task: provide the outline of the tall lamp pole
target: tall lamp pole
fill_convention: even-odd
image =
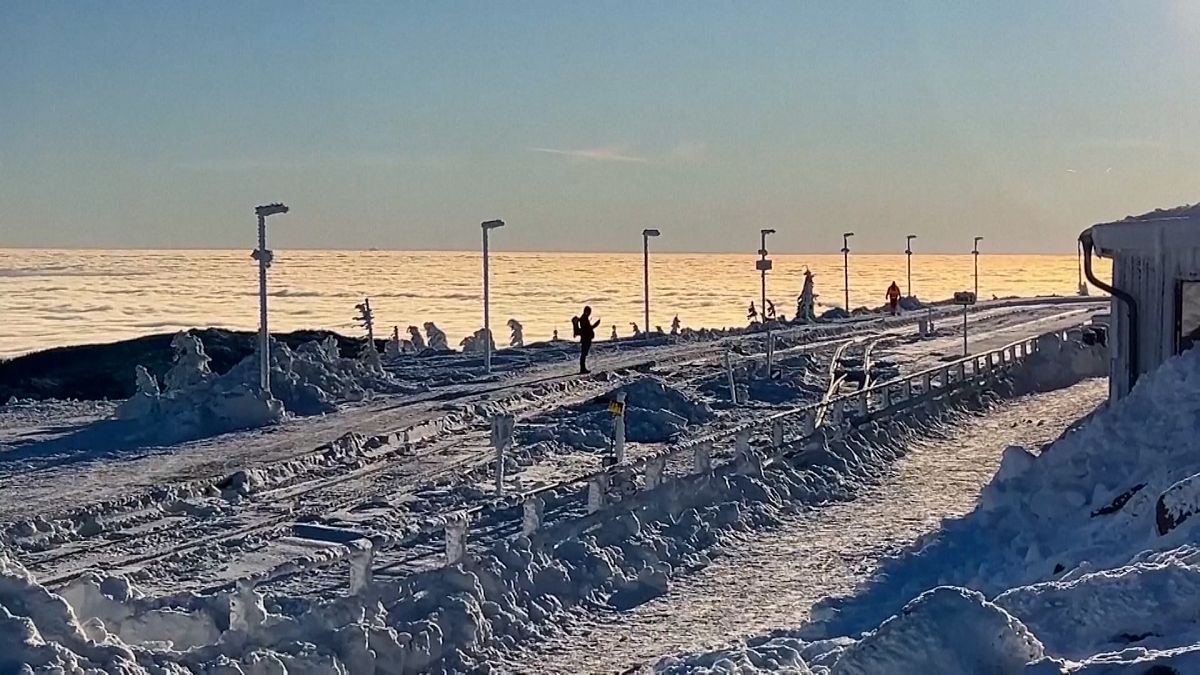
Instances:
[[[844,282],[845,304],[845,308],[848,314],[850,311],[850,305],[848,281],[848,258],[850,251],[848,244],[849,237],[855,236],[853,232],[847,232],[843,234],[843,246],[841,250],[844,257]]]
[[[907,294],[909,298],[913,297],[912,292],[911,278],[912,262],[912,256],[913,252],[911,248],[911,241],[918,236],[914,234],[910,234],[906,236],[906,248],[905,252],[907,257]]]
[[[761,258],[755,263],[761,274],[761,297],[760,312],[766,332],[766,355],[767,375],[769,380],[771,374],[773,351],[773,344],[771,330],[771,325],[766,313],[766,279],[767,273],[772,267],[772,261],[767,258],[766,240],[768,235],[776,233],[776,229],[765,228],[760,230],[760,248],[758,252]]]
[[[1079,296],[1089,296],[1088,288],[1083,279],[1083,257],[1082,242],[1077,242],[1078,262],[1078,289],[1077,291]]]
[[[481,222],[482,236],[483,295],[483,314],[485,338],[484,349],[484,361],[486,374],[492,374],[492,341],[490,327],[489,246],[489,232],[506,224],[501,220],[494,220]]]
[[[648,228],[643,230],[642,234],[643,238],[643,255],[644,289],[644,328],[647,334],[649,334],[650,326],[650,313],[649,306],[650,300],[648,246],[649,237],[658,237],[662,233],[657,229]]]
[[[271,215],[287,213],[289,208],[281,203],[273,203],[256,207],[258,246],[252,253],[252,258],[258,262],[259,276],[260,323],[258,341],[258,357],[260,369],[260,390],[270,394],[269,339],[267,297],[267,271],[273,260],[273,252],[266,247],[266,218]]]
[[[984,238],[981,236],[974,236],[974,246],[972,251],[974,258],[974,291],[977,298],[978,298],[979,288],[979,273],[978,260],[980,252],[979,249],[979,242]]]

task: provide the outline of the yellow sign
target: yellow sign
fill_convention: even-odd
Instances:
[[[619,416],[623,414],[624,404],[618,401],[613,401],[609,403],[608,409],[611,414],[615,416]]]

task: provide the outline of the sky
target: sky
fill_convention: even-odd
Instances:
[[[991,252],[1072,253],[1081,228],[1136,213],[1200,200],[1200,3],[1189,0],[1118,2],[1015,0],[952,2],[805,1],[515,2],[96,1],[10,0],[0,3],[0,247],[253,248],[256,204],[282,200],[293,210],[270,220],[271,248],[476,249],[482,221],[501,217],[509,225],[491,236],[494,250],[640,250],[643,227],[662,229],[656,250],[754,252],[760,227],[775,228],[770,248],[779,252],[837,252],[843,231],[855,231],[854,248],[864,252],[898,252],[911,232],[918,251],[967,252],[975,235]]]

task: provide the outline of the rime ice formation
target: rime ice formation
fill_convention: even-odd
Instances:
[[[611,330],[610,339],[611,340],[615,341],[619,339],[618,336],[617,329],[615,325],[613,325]]]
[[[445,333],[432,322],[425,322],[423,325],[426,333],[428,344],[428,348],[440,351],[448,351],[449,347]]]
[[[172,340],[171,345],[175,352],[175,362],[164,378],[164,386],[167,391],[178,391],[205,382],[213,376],[209,367],[210,359],[205,352],[202,344],[198,337],[188,332],[181,332],[176,334]]]
[[[209,371],[203,347],[194,335],[172,341],[176,348],[176,361],[166,376],[170,384],[160,393],[151,375],[139,366],[138,392],[118,407],[116,415],[119,419],[139,421],[140,432],[157,441],[170,442],[205,437],[238,429],[257,427],[279,422],[288,412],[301,415],[318,414],[334,410],[338,401],[366,399],[375,392],[408,393],[414,389],[397,381],[383,370],[376,350],[374,358],[364,349],[365,359],[341,358],[336,338],[328,335],[323,341],[305,343],[295,351],[276,341],[271,341],[271,394],[258,388],[258,357],[252,354],[219,377]]]
[[[681,328],[681,323],[678,315],[675,315],[671,323],[670,335],[675,336],[679,335]]]
[[[389,360],[398,358],[406,351],[404,341],[399,336],[399,327],[394,325],[392,335],[386,344],[384,354]]]
[[[424,351],[426,347],[426,343],[418,327],[410,325],[407,329],[409,336],[409,341],[416,352]],[[427,327],[432,324],[426,324]]]
[[[815,311],[817,294],[816,296],[813,283],[814,275],[810,270],[806,269],[804,275],[804,280],[801,294],[798,298],[796,321],[800,323],[811,323],[816,320]]]
[[[523,327],[521,323],[514,318],[508,320],[507,324],[511,331],[510,346],[519,348],[524,346]]]
[[[490,341],[490,347],[493,352],[495,351],[495,344],[491,339],[488,331],[481,328],[472,335],[465,338],[460,342],[460,347],[464,353],[475,353],[482,354]]]

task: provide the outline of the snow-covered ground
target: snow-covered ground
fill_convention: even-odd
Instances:
[[[377,627],[391,626],[376,652],[400,649],[411,664],[481,665],[480,651],[494,647],[495,616],[466,633],[428,627],[426,618],[444,584],[468,583],[435,565],[441,543],[421,539],[422,528],[453,510],[487,505],[490,486],[487,418],[500,411],[517,415],[519,434],[507,474],[513,489],[553,485],[600,465],[607,422],[601,401],[617,386],[641,386],[648,393],[630,397],[631,455],[821,397],[833,355],[852,345],[879,361],[895,357],[891,372],[924,367],[953,352],[953,327],[947,318],[934,340],[911,340],[913,316],[782,331],[776,357],[784,372],[777,382],[751,376],[761,365],[762,334],[613,345],[596,353],[594,377],[574,376],[571,350],[502,355],[499,379],[470,376],[477,359],[450,356],[425,373],[438,382],[432,391],[341,405],[330,414],[289,419],[278,425],[179,444],[97,447],[89,441],[112,406],[76,403],[22,404],[0,408],[0,513],[20,598],[45,592],[18,568],[17,559],[43,582],[65,583],[74,611],[112,625],[144,669],[170,662],[211,665],[218,652],[247,664],[254,647],[289,655],[291,669],[334,663],[296,653],[296,641],[319,644],[342,665],[353,661],[342,638],[321,637],[321,630],[352,625],[342,615],[347,567],[284,577],[266,586],[272,619],[252,630],[253,641],[210,643],[214,635],[229,635],[228,613],[208,591],[284,565],[306,565],[346,554],[345,541],[314,541],[310,531],[366,533],[378,543],[413,541],[377,556],[385,612],[377,616]],[[571,584],[592,584],[615,605],[633,607],[656,594],[674,567],[702,568],[710,540],[704,529],[679,531],[664,504],[649,504],[644,535],[624,543],[622,555],[604,555],[616,576],[576,578],[574,553],[535,553],[525,563],[533,576],[566,574]],[[982,344],[1070,327],[1085,317],[1076,308],[1040,303],[1027,307],[985,306],[972,315],[972,332]],[[783,478],[796,504],[811,504],[813,495],[840,495],[905,451],[899,441],[922,432],[922,421],[892,433],[872,432],[879,446],[863,446],[864,457],[877,458],[805,486],[809,478]],[[442,604],[435,612],[495,612],[482,597],[494,597],[514,627],[541,623],[570,597],[547,589],[561,587],[543,578],[511,598],[488,587],[465,608]],[[201,653],[180,657],[172,649],[139,656],[137,648],[157,648],[159,640],[140,630],[122,631],[120,625],[161,606],[184,615],[179,621],[207,626],[180,640],[208,645]],[[672,498],[694,504],[695,519],[748,524],[778,518],[759,507],[707,513],[704,504],[749,498],[751,506],[765,493],[752,483],[719,484]],[[498,556],[508,571],[531,551],[512,549],[510,509],[486,509],[470,544],[474,556]],[[546,522],[570,541],[581,517],[579,494],[557,488],[546,494]],[[82,573],[90,567],[121,573],[151,594],[146,600]],[[721,356],[733,352],[739,384],[751,398],[745,406],[731,406]],[[81,664],[96,662],[74,641],[29,614],[39,629],[53,632]],[[508,642],[529,642],[538,631],[513,628]],[[604,525],[618,538],[631,524],[620,521]],[[643,563],[652,550],[669,571]],[[104,631],[83,625],[89,636],[106,639]],[[179,596],[180,591],[205,591],[201,596]],[[99,601],[89,584],[105,588]]]
[[[1079,673],[1200,673],[1200,628],[1196,621],[1195,598],[1200,587],[1199,520],[1190,517],[1200,510],[1200,453],[1200,353],[1193,349],[1141,379],[1129,397],[1096,415],[1046,448],[1007,447],[999,470],[970,514],[944,523],[940,530],[884,562],[869,584],[851,595],[819,602],[812,612],[812,621],[794,630],[751,640],[747,648],[691,656],[659,664],[668,672],[758,672],[824,670],[834,673],[916,672]]]
[[[1105,380],[1090,380],[1066,389],[1001,401],[985,411],[965,411],[907,442],[906,454],[857,487],[853,500],[820,504],[784,518],[777,528],[729,535],[712,565],[680,580],[665,595],[624,613],[581,613],[551,640],[508,658],[510,666],[544,673],[619,672],[639,666],[648,670],[666,653],[718,648],[754,634],[790,627],[808,618],[808,606],[827,596],[849,593],[875,571],[880,560],[939,527],[942,519],[960,515],[972,509],[981,489],[999,466],[1002,447],[1009,443],[1035,448],[1056,438],[1073,420],[1092,411],[1108,394]]]

